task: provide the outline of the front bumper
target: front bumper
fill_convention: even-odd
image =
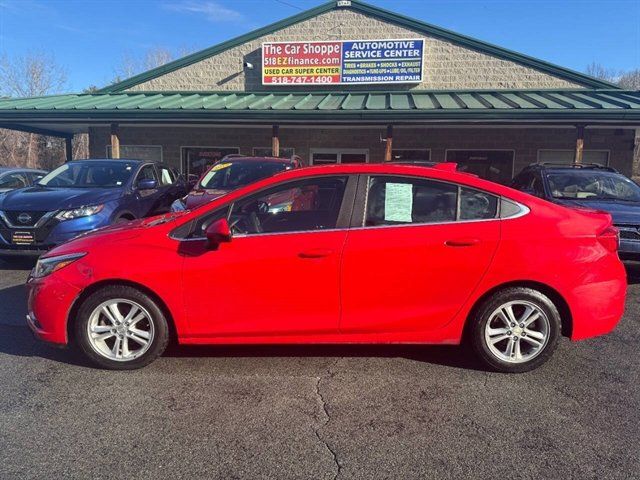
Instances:
[[[0,220],[0,255],[13,256],[39,256],[54,247],[70,240],[80,235],[110,224],[110,217],[108,213],[101,214],[64,221],[59,221],[52,215],[44,222],[31,226],[22,227],[10,224],[5,220]],[[26,244],[16,244],[12,242],[13,234],[17,232],[25,232],[33,235],[34,243]]]
[[[26,284],[27,292],[27,305],[28,309],[27,324],[38,339],[59,345],[64,345],[68,344],[67,322],[70,311],[76,299],[80,293],[80,289],[62,280],[58,279],[55,274],[38,279],[29,277]]]
[[[633,225],[613,225],[619,230],[620,238],[619,253],[624,254],[640,254],[640,227]]]

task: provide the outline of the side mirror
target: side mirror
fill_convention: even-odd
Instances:
[[[153,179],[143,179],[137,182],[137,189],[140,190],[152,190],[157,188],[158,186],[157,181]]]
[[[232,237],[231,230],[229,226],[228,222],[226,218],[222,218],[213,222],[206,228],[205,233],[208,243],[208,247],[213,249],[217,248],[220,243],[230,242]]]

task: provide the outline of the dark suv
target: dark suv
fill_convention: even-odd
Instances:
[[[612,215],[614,224],[620,231],[620,254],[629,258],[640,258],[640,186],[614,169],[596,164],[559,164],[543,163],[528,166],[515,177],[511,186],[517,189],[566,206],[583,207],[605,211]]]

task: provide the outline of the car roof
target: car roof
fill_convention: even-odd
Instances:
[[[117,159],[107,158],[91,158],[89,159],[79,159],[70,161],[65,163],[73,163],[96,162],[124,162],[140,164],[145,163],[153,163],[138,159],[125,159],[121,158]]]
[[[22,167],[0,167],[0,174],[13,171],[26,172],[41,172],[46,173],[46,170],[41,169],[37,169]]]
[[[530,165],[523,170],[536,170],[559,171],[593,171],[595,170],[604,172],[617,173],[617,170],[612,167],[602,165],[594,163],[578,163],[568,164],[548,162],[544,162],[542,163],[535,163]]]
[[[219,160],[218,162],[222,161],[231,163],[239,161],[248,161],[263,162],[286,163],[294,163],[295,159],[290,158],[270,157],[246,156],[240,156],[233,154],[235,155],[226,156]]]

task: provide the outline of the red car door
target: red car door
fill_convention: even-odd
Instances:
[[[193,337],[272,336],[298,336],[337,333],[339,318],[339,268],[347,231],[350,203],[343,201],[348,181],[347,176],[331,176],[291,182],[245,198],[202,222],[196,230],[202,231],[211,220],[227,215],[234,235],[231,241],[220,245],[216,251],[194,251],[185,255],[183,282],[185,302],[190,333]]]
[[[499,240],[501,224],[497,218],[497,197],[477,190],[462,188],[453,184],[409,177],[373,177],[366,182],[367,204],[362,214],[362,227],[352,229],[348,235],[343,256],[343,308],[340,330],[343,334],[376,334],[425,331],[439,328],[449,322],[472,292],[489,266]]]

